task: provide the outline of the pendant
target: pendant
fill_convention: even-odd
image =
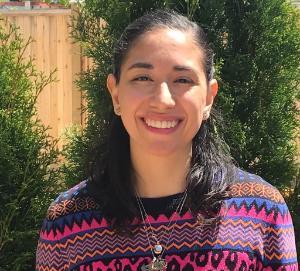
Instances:
[[[162,246],[158,243],[154,246],[154,253],[158,255],[161,254],[162,250]]]
[[[166,269],[167,265],[166,260],[164,259],[154,257],[151,263],[147,265],[142,266],[142,271],[162,271]]]

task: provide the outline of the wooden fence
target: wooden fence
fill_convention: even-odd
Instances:
[[[72,13],[72,9],[58,9],[50,10],[8,11],[0,11],[1,17],[7,18],[8,22],[13,22],[20,28],[20,32],[26,40],[31,36],[35,41],[29,45],[26,56],[31,55],[35,60],[35,64],[38,70],[43,72],[47,75],[52,71],[57,69],[56,75],[57,81],[47,86],[40,95],[37,106],[39,117],[46,125],[51,127],[50,134],[55,137],[60,137],[67,127],[73,124],[77,124],[84,125],[85,117],[82,113],[83,98],[76,86],[74,82],[79,72],[86,69],[89,64],[88,60],[81,56],[81,50],[79,46],[73,43],[70,37],[70,17]]]

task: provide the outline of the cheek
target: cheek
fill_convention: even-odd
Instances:
[[[187,95],[184,97],[185,103],[186,108],[189,113],[190,111],[190,115],[194,116],[195,118],[199,118],[200,115],[202,119],[203,110],[205,109],[206,101],[204,95],[199,95],[199,93],[195,93],[192,95]]]
[[[128,113],[135,103],[136,98],[135,97],[131,91],[126,91],[126,89],[122,89],[119,94],[119,101],[121,109],[122,115]]]
[[[185,109],[187,114],[188,120],[186,130],[187,128],[187,132],[189,135],[189,137],[193,138],[200,128],[203,121],[203,111],[205,107],[206,103],[204,97],[200,95],[191,95],[187,97],[185,97]]]
[[[145,95],[141,89],[133,88],[125,88],[120,91],[119,96],[120,105],[124,107],[135,107],[144,99]]]
[[[129,133],[131,132],[134,126],[136,120],[137,114],[138,111],[143,101],[142,97],[137,92],[133,91],[125,91],[119,96],[119,100],[121,109],[121,118],[126,129]]]

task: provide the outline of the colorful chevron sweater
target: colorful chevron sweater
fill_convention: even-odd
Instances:
[[[226,202],[226,210],[224,215],[218,223],[203,223],[188,211],[182,214],[167,214],[166,207],[172,205],[179,198],[179,194],[161,198],[142,199],[143,203],[149,214],[148,218],[152,225],[153,231],[160,237],[162,245],[166,243],[168,238],[169,226],[173,231],[164,255],[167,265],[166,270],[174,271],[205,270],[291,270],[298,271],[294,232],[290,214],[282,197],[276,189],[259,177],[239,170],[235,181],[231,186],[230,192],[231,196]],[[75,270],[86,271],[115,270],[123,271],[142,270],[142,266],[151,262],[152,256],[148,240],[144,228],[139,225],[138,219],[132,223],[132,237],[117,234],[112,230],[100,212],[98,204],[88,193],[86,180],[68,191],[60,195],[50,207],[40,233],[40,237],[37,248],[36,271],[58,271]],[[170,217],[174,222],[169,223]]]

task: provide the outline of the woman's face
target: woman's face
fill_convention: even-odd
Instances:
[[[203,65],[203,52],[195,43],[191,34],[172,29],[157,29],[146,33],[137,40],[127,54],[121,68],[121,76],[118,85],[113,75],[108,76],[107,84],[115,107],[120,107],[121,117],[125,127],[130,137],[131,148],[138,148],[154,155],[163,155],[190,150],[193,138],[199,129],[203,120],[204,112],[209,112],[218,88],[216,81],[207,82]]]

